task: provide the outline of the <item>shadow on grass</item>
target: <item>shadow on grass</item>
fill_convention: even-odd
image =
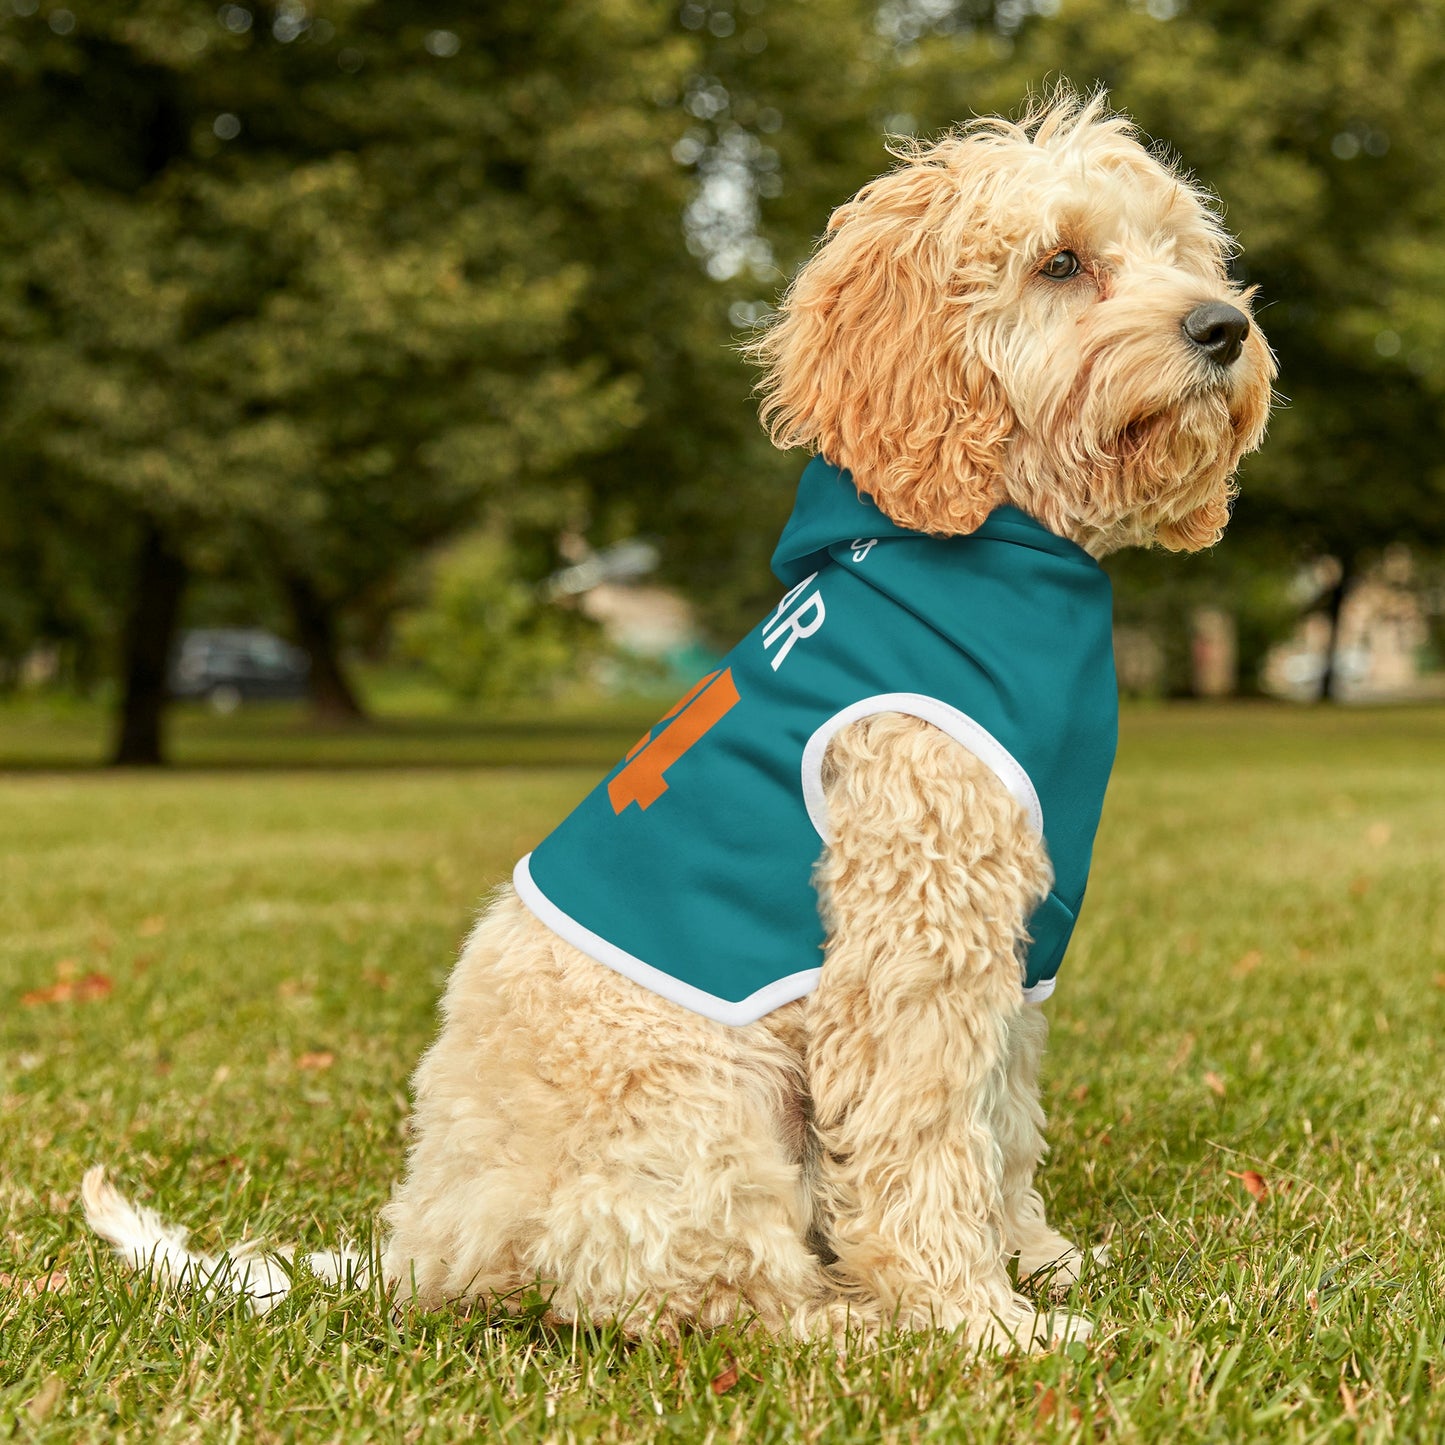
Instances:
[[[318,771],[612,768],[668,707],[671,698],[633,697],[534,704],[493,716],[455,712],[384,710],[363,725],[319,725],[296,704],[255,704],[224,718],[192,704],[175,706],[167,733],[168,767],[154,772]],[[1343,755],[1384,764],[1413,756],[1424,746],[1438,745],[1445,714],[1439,704],[1310,707],[1260,700],[1213,703],[1126,703],[1121,716],[1120,765],[1238,770],[1243,764],[1294,763]],[[111,770],[106,764],[112,722],[100,706],[73,704],[62,706],[0,706],[0,774],[75,774],[137,776],[153,770]]]
[[[167,734],[168,767],[155,772],[323,770],[604,767],[614,764],[666,707],[655,699],[636,699],[585,709],[572,708],[491,718],[459,715],[411,717],[384,716],[362,724],[340,727],[315,724],[294,706],[255,706],[229,717],[216,717],[199,708],[177,707]],[[47,714],[38,710],[0,709],[0,773],[105,773],[134,776],[145,770],[107,768],[109,721],[98,709]]]

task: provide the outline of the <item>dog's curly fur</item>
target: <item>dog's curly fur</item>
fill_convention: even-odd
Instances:
[[[1033,1178],[1044,1147],[1037,1081],[1046,1028],[1040,1010],[1023,1002],[1017,961],[1030,915],[1052,879],[1044,846],[993,771],[924,721],[887,713],[852,724],[832,741],[824,781],[833,838],[815,873],[828,941],[818,990],[743,1028],[716,1023],[665,1001],[560,941],[505,887],[479,920],[445,993],[441,1033],[418,1067],[409,1171],[387,1208],[386,1278],[418,1302],[515,1296],[541,1282],[559,1319],[610,1317],[664,1334],[746,1318],[769,1330],[834,1338],[888,1327],[963,1326],[977,1345],[1039,1344],[1088,1332],[1083,1319],[1043,1316],[1011,1286],[1006,1263],[1072,1278],[1081,1255],[1047,1224]],[[1211,363],[1183,334],[1183,317],[1205,302],[1249,303],[1225,273],[1230,244],[1211,202],[1096,99],[1058,92],[1017,123],[981,119],[930,145],[908,144],[897,166],[840,208],[752,352],[764,369],[763,414],[777,445],[822,451],[900,524],[938,535],[967,533],[1007,502],[1099,555],[1123,545],[1210,546],[1227,523],[1233,470],[1264,433],[1274,362],[1256,327],[1231,365]],[[1081,262],[1073,279],[1051,280],[1039,268],[1064,248]]]
[[[818,991],[742,1029],[716,1024],[655,997],[562,943],[505,891],[471,938],[446,996],[442,1034],[416,1073],[416,1137],[407,1178],[388,1208],[387,1270],[427,1302],[553,1280],[557,1314],[602,1313],[665,1329],[750,1315],[770,1329],[835,1332],[840,1323],[964,1326],[988,1338],[1078,1329],[1068,1321],[1034,1324],[1035,1308],[1012,1292],[1005,1262],[1076,1269],[1079,1253],[1048,1227],[1032,1178],[1044,1146],[1036,1091],[1043,1015],[1022,1003],[1016,958],[1029,915],[1051,880],[1044,848],[991,770],[926,722],[887,714],[854,724],[832,743],[826,790],[835,837],[815,875],[829,939]],[[1226,279],[1227,238],[1210,204],[1102,105],[1062,94],[1018,124],[984,119],[930,146],[909,145],[900,165],[841,207],[753,352],[765,368],[763,413],[778,446],[809,446],[845,468],[894,521],[934,534],[968,533],[1007,501],[1098,554],[1132,541],[1192,549],[1214,543],[1226,523],[1234,468],[1265,427],[1273,362],[1257,329],[1229,369],[1203,361],[1180,327],[1202,302],[1248,303]],[[1080,276],[1061,285],[1038,274],[1041,261],[1065,247],[1081,259]]]

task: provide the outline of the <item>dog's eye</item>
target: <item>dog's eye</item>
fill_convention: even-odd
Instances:
[[[1040,273],[1050,279],[1059,280],[1068,280],[1080,272],[1081,265],[1076,254],[1069,250],[1061,250],[1049,257],[1040,268]]]

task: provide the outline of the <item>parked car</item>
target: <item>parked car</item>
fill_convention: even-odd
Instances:
[[[170,694],[177,699],[207,700],[217,712],[231,713],[245,701],[301,698],[306,694],[311,663],[305,652],[263,629],[216,628],[192,630],[184,633],[173,659],[169,679]]]

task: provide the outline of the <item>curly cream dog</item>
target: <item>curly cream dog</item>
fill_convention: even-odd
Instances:
[[[835,1338],[890,1326],[964,1328],[977,1345],[1041,1344],[1088,1333],[1086,1320],[1041,1315],[1011,1284],[1007,1265],[1074,1278],[1080,1253],[1048,1224],[1033,1178],[1045,1148],[1037,1079],[1047,1025],[1020,982],[1032,916],[1053,885],[1053,861],[1027,808],[993,759],[915,713],[878,710],[836,730],[819,771],[829,840],[813,874],[827,939],[809,991],[744,1022],[724,1022],[663,996],[559,936],[511,887],[500,890],[470,937],[444,996],[442,1032],[417,1069],[410,1167],[386,1211],[385,1275],[394,1288],[424,1304],[513,1296],[542,1283],[558,1319],[613,1317],[642,1332],[751,1319],[770,1331]],[[1008,506],[1096,558],[1127,544],[1193,550],[1214,544],[1227,523],[1233,470],[1264,434],[1274,362],[1226,268],[1230,242],[1208,200],[1102,104],[1060,93],[1018,123],[981,119],[931,145],[909,145],[897,166],[840,208],[754,350],[765,369],[763,414],[776,444],[826,456],[896,528],[935,537],[968,537]],[[92,1170],[85,1197],[93,1225],[136,1261],[159,1247],[174,1275],[193,1260],[148,1212],[133,1210]],[[259,1296],[285,1287],[269,1270]]]

